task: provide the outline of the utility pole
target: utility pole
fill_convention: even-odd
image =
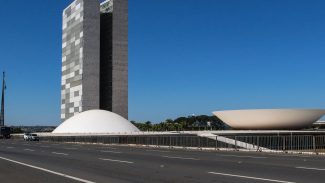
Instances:
[[[5,72],[3,72],[3,76],[2,91],[1,106],[0,122],[0,126],[4,126],[4,118],[5,120],[4,111],[4,104],[5,92],[6,88],[5,77]]]

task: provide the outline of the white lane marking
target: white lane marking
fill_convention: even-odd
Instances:
[[[80,145],[73,145],[71,146],[78,147],[83,147]]]
[[[119,160],[112,159],[102,158],[97,158],[104,161],[118,162],[123,163],[133,164],[134,162]]]
[[[190,160],[200,160],[196,158],[185,157],[181,157],[167,156],[161,156],[163,157],[173,159],[177,159]]]
[[[99,151],[105,153],[110,153],[121,154],[123,152],[113,151],[109,151],[101,150],[103,151]]]
[[[249,158],[262,159],[266,159],[267,157],[253,156],[248,156],[234,155],[229,155],[221,154],[217,154],[217,156],[228,157],[232,157],[245,158]]]
[[[284,180],[269,179],[257,177],[246,176],[240,175],[230,174],[215,172],[208,172],[209,174],[220,175],[225,176],[236,177],[249,179],[260,180],[272,182],[285,183],[294,183],[296,182],[282,181]]]
[[[45,148],[49,148],[51,146],[39,146]]]
[[[110,147],[98,147],[101,149],[109,149],[116,150],[118,148]]]
[[[62,149],[71,150],[77,150],[79,148],[64,148]]]
[[[278,157],[302,157],[307,158],[311,158],[314,156],[301,155],[297,155],[291,154],[293,155],[288,155],[274,154],[269,154],[267,155],[272,155]]]
[[[325,169],[320,168],[306,167],[296,167],[294,168],[301,169],[314,170],[325,171]]]
[[[15,148],[15,147],[8,146],[7,148],[10,149]]]
[[[96,183],[88,180],[87,180],[76,177],[61,173],[57,172],[47,169],[39,167],[24,163],[17,161],[2,157],[0,157],[0,159],[15,163],[21,165],[36,169],[47,172],[53,174],[67,178],[82,182],[87,183]]]
[[[152,152],[170,152],[170,151],[156,150],[147,150],[145,151]]]
[[[69,154],[57,152],[52,152],[52,154],[62,155],[66,156],[69,155]]]
[[[24,151],[34,151],[36,150],[30,149],[24,149]]]

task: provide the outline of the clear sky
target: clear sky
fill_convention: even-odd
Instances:
[[[209,114],[215,110],[256,108],[325,108],[325,0],[272,0],[266,1],[252,0],[129,0],[129,120],[159,122],[166,119],[193,114]],[[0,70],[6,70],[7,76],[6,121],[8,125],[58,125],[60,116],[61,48],[61,32],[62,10],[73,0],[12,0],[8,1],[2,0],[0,8]]]

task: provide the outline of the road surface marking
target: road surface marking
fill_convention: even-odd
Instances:
[[[116,150],[118,148],[110,147],[99,147],[99,149],[109,149]]]
[[[152,152],[170,152],[170,151],[156,150],[147,150],[145,151]]]
[[[325,169],[320,168],[306,167],[296,167],[294,168],[301,169],[314,170],[325,171]]]
[[[73,145],[71,146],[78,147],[83,147],[80,145]]]
[[[229,155],[221,154],[217,154],[217,156],[230,157],[246,158],[250,158],[261,159],[266,159],[267,157],[252,156],[248,156],[234,155]]]
[[[116,162],[125,163],[132,164],[135,162],[126,161],[118,160],[110,159],[102,158],[98,158],[101,160],[106,161]]]
[[[24,163],[17,161],[2,157],[0,157],[0,159],[15,163],[21,165],[36,169],[47,172],[53,174],[67,178],[78,181],[85,183],[96,183],[88,180],[87,180],[76,177],[75,177],[65,174],[53,171],[51,171],[51,170],[39,167]]]
[[[45,148],[49,148],[51,146],[39,146]]]
[[[67,156],[69,154],[57,152],[52,152],[52,154],[63,155]]]
[[[301,157],[308,158],[312,158],[312,156],[302,155],[297,155],[291,154],[293,155],[287,155],[273,154],[269,154],[267,155],[272,155],[278,157]]]
[[[77,150],[79,148],[64,148],[62,149],[71,150]]]
[[[36,150],[30,149],[24,149],[24,151],[34,151]]]
[[[163,157],[173,159],[177,159],[190,160],[198,160],[200,159],[194,158],[184,157],[180,157],[166,156],[161,156]]]
[[[113,151],[107,151],[103,150],[99,152],[108,153],[112,153],[119,154],[123,152]]]
[[[6,148],[10,149],[15,148],[10,146]]]
[[[282,181],[283,180],[269,179],[256,177],[244,176],[240,175],[230,174],[215,172],[208,172],[209,174],[220,175],[225,176],[236,177],[248,179],[260,180],[272,182],[285,183],[294,183],[296,182]]]

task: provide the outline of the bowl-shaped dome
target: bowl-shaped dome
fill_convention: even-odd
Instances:
[[[119,133],[128,132],[126,133],[135,132],[139,132],[139,129],[135,127],[132,123],[127,120],[119,115],[109,111],[101,110],[90,110],[78,114],[70,118],[57,127],[52,133]]]
[[[239,110],[217,111],[213,112],[214,116],[215,115],[224,122],[231,127],[235,129],[256,130],[280,130],[284,129],[288,130],[301,129],[309,126],[315,122],[319,119],[325,114],[325,110],[317,109],[258,109],[254,110]]]

